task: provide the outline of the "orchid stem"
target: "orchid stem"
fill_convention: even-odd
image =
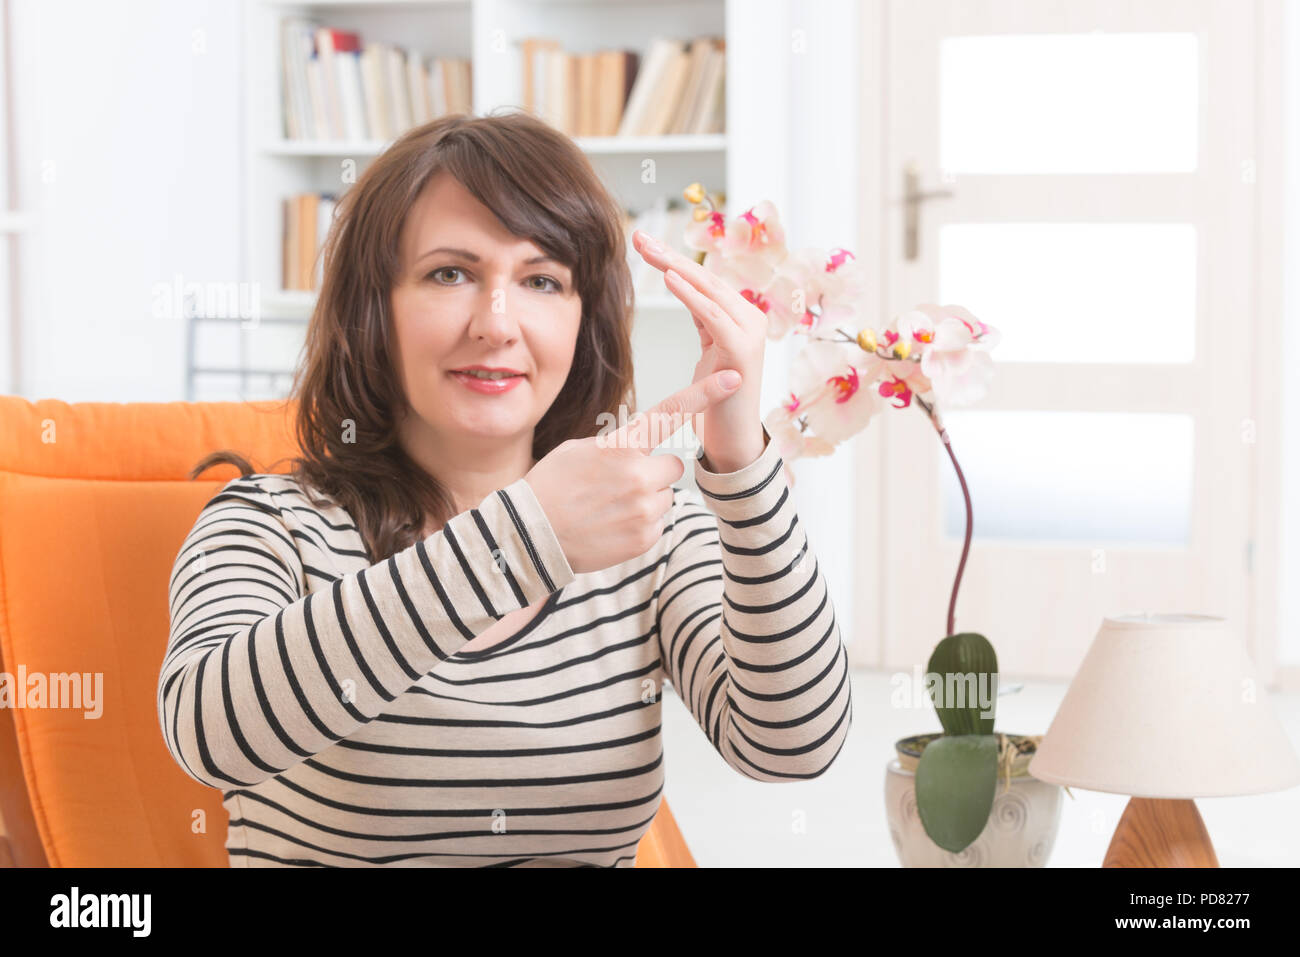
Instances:
[[[963,496],[965,509],[965,533],[963,546],[952,589],[947,619],[947,635],[955,634],[955,607],[960,584],[970,547],[972,535],[972,506],[968,488],[962,471],[953,451],[947,431],[936,418],[933,408],[918,397],[916,401],[926,413],[938,432],[955,470]]]

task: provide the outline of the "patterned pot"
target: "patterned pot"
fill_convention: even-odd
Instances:
[[[916,807],[914,771],[926,743],[940,736],[936,733],[913,736],[896,741],[897,757],[886,764],[885,797],[889,833],[903,867],[1043,867],[1049,858],[1058,830],[1062,799],[1062,787],[1028,776],[1027,766],[1041,736],[1001,735],[999,780],[989,820],[979,837],[960,853],[949,852],[936,845],[925,832]]]

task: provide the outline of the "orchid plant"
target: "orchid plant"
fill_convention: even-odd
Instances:
[[[996,674],[996,657],[988,640],[975,633],[955,633],[956,600],[971,541],[972,511],[969,491],[939,410],[971,404],[984,395],[993,371],[990,353],[1001,334],[960,306],[923,303],[897,315],[882,328],[870,323],[866,275],[851,252],[843,248],[789,250],[778,213],[771,201],[762,202],[729,219],[698,182],[682,193],[694,209],[683,238],[690,249],[704,253],[703,266],[724,280],[767,316],[767,338],[777,341],[793,335],[807,340],[791,363],[789,397],[766,415],[763,422],[786,464],[798,458],[826,456],[865,427],[887,405],[900,409],[916,406],[930,419],[952,462],[964,497],[966,523],[964,542],[948,606],[947,634],[930,659],[930,672]],[[941,702],[932,683],[930,689],[945,735],[925,747],[917,771],[917,808],[929,836],[947,850],[961,851],[981,834],[992,804],[998,765],[1005,760],[1006,744],[994,737],[992,712]]]

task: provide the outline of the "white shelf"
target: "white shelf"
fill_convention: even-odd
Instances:
[[[724,152],[726,148],[726,134],[596,137],[577,137],[573,139],[586,153],[595,155]],[[377,156],[389,146],[392,141],[332,141],[279,139],[266,143],[262,148],[263,153],[276,156],[331,157],[340,156]]]

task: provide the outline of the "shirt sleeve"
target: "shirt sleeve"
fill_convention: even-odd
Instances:
[[[263,483],[272,476],[249,476],[231,481],[205,505],[176,557],[169,581],[170,635],[158,681],[158,714],[166,745],[181,768],[198,782],[222,789],[258,784],[347,737],[441,662],[510,611],[530,605],[572,581],[575,575],[536,497],[522,478],[445,523],[443,529],[386,559],[308,594],[303,564],[291,529]]]
[[[760,457],[739,471],[721,474],[708,471],[698,455],[693,466],[699,491],[677,487],[668,558],[656,608],[663,666],[670,682],[712,744],[727,764],[746,776],[767,782],[816,778],[830,766],[846,740],[852,717],[849,671],[827,586],[797,516],[776,444],[769,440]]]

